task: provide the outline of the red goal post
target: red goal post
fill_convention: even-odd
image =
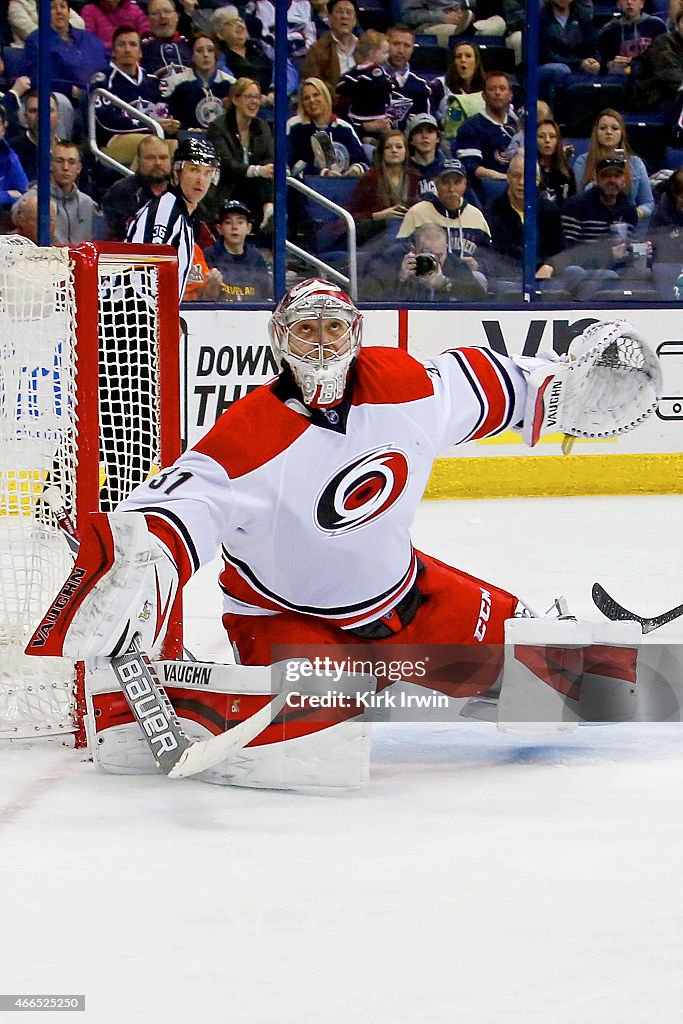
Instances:
[[[90,511],[111,509],[136,485],[180,454],[179,337],[177,254],[172,247],[89,243],[76,247],[39,248],[19,236],[0,237],[0,740],[75,733],[77,746],[85,743],[82,670],[65,659],[28,658],[22,648],[68,573],[71,557],[48,504],[40,498],[47,485],[56,486],[79,524]],[[177,603],[163,655],[176,657],[182,648],[181,605]]]

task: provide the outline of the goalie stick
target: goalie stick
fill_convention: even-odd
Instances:
[[[124,654],[108,659],[114,675],[123,692],[132,713],[141,728],[156,763],[162,772],[171,778],[184,778],[206,770],[227,759],[242,749],[266,728],[283,707],[288,693],[285,688],[256,713],[220,735],[204,740],[193,740],[188,737],[181,725],[165,689],[159,680],[148,656],[140,649],[140,635],[136,633]],[[58,488],[50,485],[43,493],[42,498],[50,508],[74,555],[78,553],[79,539],[74,522]]]
[[[644,617],[629,611],[610,596],[601,584],[595,583],[592,589],[592,598],[597,608],[609,619],[615,621],[630,620],[639,622],[642,628],[643,634],[650,632],[666,624],[683,615],[683,604],[675,607],[656,616]]]

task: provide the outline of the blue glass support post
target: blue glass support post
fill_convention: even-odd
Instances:
[[[37,169],[38,199],[38,227],[37,240],[39,245],[46,246],[51,244],[50,231],[50,142],[51,138],[50,119],[51,73],[50,49],[51,43],[51,0],[38,0],[39,35],[37,81],[39,101],[39,117],[38,121],[39,137]]]
[[[524,42],[525,125],[524,129],[525,167],[524,188],[525,202],[523,281],[524,301],[533,301],[536,287],[535,279],[537,256],[537,191],[536,178],[537,156],[537,101],[538,97],[537,80],[539,45],[539,4],[532,2],[526,4],[526,28]]]
[[[287,27],[288,5],[287,0],[276,0],[274,81],[275,89],[274,124],[274,206],[273,263],[274,297],[277,301],[286,291],[286,279],[287,187],[286,183],[287,165],[287,148],[286,123],[288,115],[287,70],[288,47],[287,42]]]

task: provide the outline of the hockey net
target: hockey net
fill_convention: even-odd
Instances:
[[[48,485],[56,488],[77,522],[91,510],[113,508],[131,489],[179,453],[177,270],[175,251],[159,246],[94,246],[38,248],[23,238],[0,237],[0,739],[76,733],[76,743],[83,743],[81,670],[66,659],[26,657],[22,650],[67,575],[73,561],[50,507],[42,497]],[[174,653],[180,641],[179,619],[176,614],[165,654]]]

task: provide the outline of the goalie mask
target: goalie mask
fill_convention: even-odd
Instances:
[[[288,367],[302,393],[304,403],[311,408],[329,408],[339,404],[343,398],[350,369],[361,347],[362,316],[348,295],[337,286],[321,279],[312,278],[292,287],[277,305],[270,322],[270,336],[276,360],[280,368],[284,365]]]

